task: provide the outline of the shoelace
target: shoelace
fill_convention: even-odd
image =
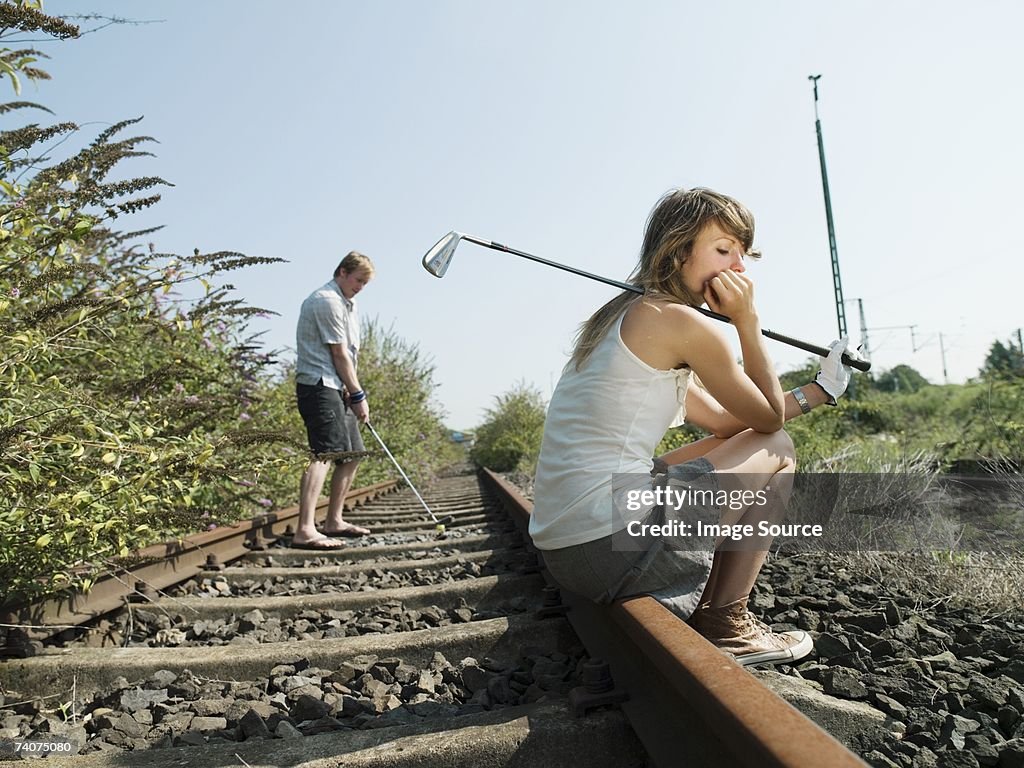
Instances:
[[[753,627],[770,634],[776,634],[768,625],[749,611],[747,611],[745,617],[748,622],[753,625]]]

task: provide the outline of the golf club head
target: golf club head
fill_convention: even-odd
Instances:
[[[423,258],[423,265],[426,270],[436,277],[441,278],[445,275],[458,245],[463,235],[452,230],[430,248]]]

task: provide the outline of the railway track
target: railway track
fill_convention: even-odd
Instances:
[[[456,516],[440,540],[411,492],[381,485],[364,494],[347,518],[374,531],[338,552],[310,552],[286,546],[293,509],[186,541],[171,563],[161,560],[114,581],[161,590],[103,617],[118,589],[103,588],[96,599],[22,614],[62,618],[50,624],[81,626],[19,639],[0,666],[3,694],[0,743],[77,741],[81,755],[50,754],[47,764],[74,766],[413,766],[710,765],[863,766],[857,757],[648,598],[635,598],[607,608],[578,603],[551,587],[522,533],[530,505],[496,475],[452,474],[422,491],[435,514]]]

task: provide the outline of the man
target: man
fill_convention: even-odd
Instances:
[[[365,255],[352,250],[339,264],[332,280],[311,294],[302,304],[297,329],[297,353],[296,380],[298,408],[305,424],[313,457],[302,478],[298,528],[292,540],[292,548],[332,551],[345,545],[338,537],[366,536],[370,530],[343,521],[343,502],[357,471],[358,459],[354,455],[365,451],[358,422],[369,422],[369,405],[357,375],[357,360],[360,338],[359,320],[355,298],[375,274],[373,264]],[[315,528],[316,508],[332,459],[334,463],[327,516],[322,533]]]

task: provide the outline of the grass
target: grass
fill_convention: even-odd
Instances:
[[[1002,616],[1020,616],[1024,611],[1021,596],[1024,592],[1024,553],[952,552],[908,553],[876,552],[843,553],[835,557],[835,565],[889,590],[897,583],[902,591],[918,596],[921,607],[940,604],[969,608],[986,618]]]

